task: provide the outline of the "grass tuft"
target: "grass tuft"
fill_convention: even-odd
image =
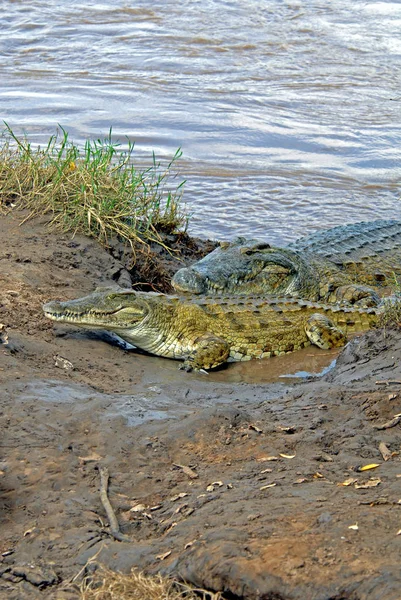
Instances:
[[[382,304],[382,311],[379,318],[378,325],[379,327],[394,328],[401,328],[401,295],[398,291],[395,294],[389,297],[383,299]]]
[[[401,328],[401,285],[395,273],[393,273],[393,278],[394,280],[392,288],[392,295],[383,298],[380,307],[381,309],[378,322],[378,327],[393,328]]]
[[[15,206],[29,210],[28,218],[49,213],[53,214],[51,225],[65,232],[81,233],[95,238],[107,246],[110,239],[116,236],[134,246],[160,240],[159,233],[170,233],[184,228],[187,220],[180,206],[184,181],[169,191],[166,186],[174,176],[173,167],[182,154],[179,148],[170,163],[164,168],[157,162],[154,153],[150,168],[138,171],[132,163],[134,144],[128,141],[128,150],[119,151],[119,143],[112,142],[110,129],[109,136],[105,140],[87,141],[82,149],[69,141],[68,134],[61,126],[56,135],[51,136],[46,146],[33,149],[27,138],[17,137],[7,123],[0,139],[0,207],[7,208]]]
[[[81,600],[203,600],[223,600],[223,596],[219,593],[215,593],[195,588],[190,586],[159,575],[155,576],[147,576],[142,573],[133,570],[129,575],[114,572],[103,567],[95,571],[94,575],[84,580],[81,586]]]

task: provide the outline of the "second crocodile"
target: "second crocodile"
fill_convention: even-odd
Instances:
[[[222,243],[220,247],[192,266],[179,270],[171,281],[177,291],[193,293],[258,293],[288,295],[299,298],[330,303],[343,302],[365,306],[376,306],[380,300],[377,292],[394,284],[394,277],[401,274],[401,221],[382,220],[338,227],[298,240],[285,248],[273,247],[259,240],[240,238],[230,243]]]

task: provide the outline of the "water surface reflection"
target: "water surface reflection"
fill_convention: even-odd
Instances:
[[[128,2],[63,1],[5,0],[0,18],[1,78],[0,102],[1,116],[18,132],[26,129],[33,141],[43,142],[60,122],[76,141],[106,136],[112,124],[114,138],[135,140],[138,161],[148,160],[153,149],[159,157],[171,157],[179,146],[185,153],[180,166],[181,176],[187,180],[185,197],[191,217],[190,230],[195,234],[229,239],[239,234],[268,238],[277,244],[315,229],[363,219],[390,218],[399,216],[400,146],[400,102],[401,4],[389,1],[375,2],[335,0],[327,4],[317,0],[249,0],[237,3],[221,0],[187,0],[177,3],[170,0]]]

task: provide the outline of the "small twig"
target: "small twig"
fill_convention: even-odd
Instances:
[[[377,385],[386,385],[397,384],[401,384],[401,381],[399,380],[381,380],[374,383]]]
[[[107,468],[99,465],[98,468],[100,475],[100,498],[103,506],[106,512],[109,523],[110,532],[113,537],[118,541],[126,541],[130,542],[131,540],[129,537],[120,532],[119,525],[115,514],[108,497],[107,490],[108,489],[109,473]]]

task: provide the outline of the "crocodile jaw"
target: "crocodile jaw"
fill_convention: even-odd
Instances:
[[[126,328],[127,324],[118,320],[117,313],[101,313],[95,310],[90,310],[84,313],[82,313],[71,311],[67,308],[61,309],[61,305],[66,303],[54,302],[49,302],[43,306],[45,316],[53,321],[80,326],[89,326],[93,328],[109,329]]]
[[[78,299],[64,302],[54,301],[48,303],[43,306],[43,310],[46,317],[55,321],[79,326],[112,330],[124,330],[133,328],[143,321],[148,312],[146,304],[143,300],[137,298],[135,293],[130,290],[122,290],[118,293],[114,288],[96,291],[89,295]]]

